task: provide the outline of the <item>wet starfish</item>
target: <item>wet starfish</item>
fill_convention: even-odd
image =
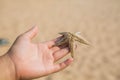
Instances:
[[[86,41],[83,37],[79,35],[81,33],[79,32],[75,33],[75,34],[68,32],[62,32],[58,34],[62,35],[62,37],[57,41],[55,46],[59,46],[68,45],[69,48],[71,53],[71,57],[74,58],[74,45],[75,47],[74,42],[76,41],[83,44],[89,45],[88,42],[89,41]]]

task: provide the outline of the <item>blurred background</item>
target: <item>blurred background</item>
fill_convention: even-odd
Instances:
[[[0,39],[4,39],[9,41],[9,44],[4,45],[0,45],[0,55],[4,54],[10,47],[18,35],[24,32],[36,24],[39,28],[39,33],[35,39],[33,40],[39,42],[40,40],[40,42],[49,40],[57,37],[59,32],[69,31],[70,32],[76,32],[80,31],[85,38],[92,44],[92,47],[81,45],[78,48],[75,53],[75,60],[73,64],[66,69],[58,73],[53,74],[39,79],[34,79],[37,80],[120,80],[120,0],[0,0]]]

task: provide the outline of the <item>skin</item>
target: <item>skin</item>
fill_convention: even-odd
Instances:
[[[54,46],[57,39],[54,39],[46,42],[40,43],[33,43],[31,40],[37,35],[38,31],[38,27],[33,27],[33,28],[24,33],[17,37],[17,38],[11,47],[6,54],[0,57],[0,70],[3,74],[4,75],[0,75],[0,80],[29,80],[40,77],[48,75],[62,70],[69,66],[73,61],[73,58],[69,58],[66,60],[60,63],[56,64],[55,62],[59,60],[69,53],[69,49],[70,48],[66,47],[61,48],[57,46]]]

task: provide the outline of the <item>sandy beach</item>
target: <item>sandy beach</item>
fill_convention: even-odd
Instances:
[[[0,0],[0,38],[5,38],[9,40],[9,44],[5,46],[0,46],[0,53],[1,55],[5,53],[10,47],[18,35],[24,32],[36,24],[39,28],[39,34],[35,37],[34,42],[41,42],[45,41],[50,40],[57,37],[59,32],[69,31],[70,32],[76,32],[80,31],[85,38],[92,44],[92,47],[81,44],[78,47],[75,53],[75,58],[74,63],[64,70],[60,72],[41,78],[34,80],[120,80],[120,1],[118,0],[18,0]]]

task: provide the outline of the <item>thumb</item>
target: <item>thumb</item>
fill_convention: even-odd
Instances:
[[[37,35],[38,31],[38,27],[36,26],[33,27],[24,33],[24,36],[29,39],[31,39],[35,37]]]

